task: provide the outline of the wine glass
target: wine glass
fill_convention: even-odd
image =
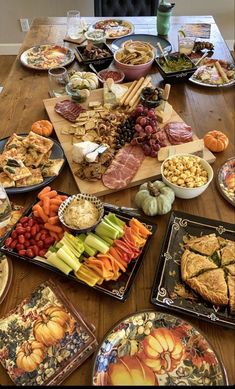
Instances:
[[[11,212],[12,210],[10,202],[7,194],[3,186],[0,183],[0,228],[5,227],[9,222],[11,218]]]

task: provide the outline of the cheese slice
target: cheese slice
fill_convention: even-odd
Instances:
[[[76,163],[81,163],[83,160],[86,154],[93,152],[93,151],[99,147],[99,146],[97,143],[89,141],[86,141],[82,142],[73,144],[72,153],[72,160]]]
[[[170,120],[172,115],[173,109],[171,105],[166,101],[167,102],[164,102],[157,107],[156,106],[155,113],[157,118],[160,123],[164,123]],[[165,103],[165,107],[164,105]]]

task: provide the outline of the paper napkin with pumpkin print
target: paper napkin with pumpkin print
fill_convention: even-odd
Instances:
[[[14,383],[19,386],[58,385],[87,358],[93,353],[97,346],[97,342],[93,333],[94,327],[87,324],[83,317],[75,309],[70,302],[66,299],[61,290],[50,281],[40,285],[32,294],[29,298],[25,300],[5,317],[0,320],[0,361]]]

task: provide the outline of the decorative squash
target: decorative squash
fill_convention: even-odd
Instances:
[[[135,201],[138,207],[142,209],[145,214],[149,216],[162,215],[168,213],[171,209],[172,203],[174,202],[175,196],[174,191],[170,188],[165,185],[162,181],[156,181],[152,183],[148,182],[141,185],[137,194],[136,193]]]
[[[70,322],[70,317],[68,313],[62,308],[58,306],[50,306],[40,314],[39,318],[35,322],[33,327],[34,335],[35,339],[47,346],[54,345],[64,337],[66,330],[69,330]]]
[[[138,355],[144,363],[148,366],[155,372],[159,374],[164,374],[164,373],[173,371],[180,363],[184,353],[184,348],[179,339],[173,335],[171,331],[166,328],[159,328],[154,330],[147,336],[144,339],[141,343],[142,350]]]
[[[204,137],[204,143],[207,148],[213,152],[220,152],[226,149],[229,143],[229,139],[228,138],[223,132],[215,130],[211,131],[209,131]]]
[[[31,130],[35,133],[42,136],[47,137],[49,137],[51,134],[53,130],[53,126],[51,122],[47,120],[40,120],[35,122],[34,122],[31,127]]]
[[[107,385],[113,386],[117,385],[132,386],[139,385],[137,386],[146,385],[157,386],[158,384],[157,380],[153,371],[149,367],[142,363],[142,361],[136,356],[131,356],[127,355],[118,359],[117,363],[113,364],[113,363],[109,365],[108,374]]]
[[[80,89],[87,89],[92,90],[98,88],[99,84],[99,82],[98,78],[95,73],[89,72],[74,72],[70,78],[69,84],[71,88],[71,89],[75,90]]]
[[[27,341],[22,344],[16,356],[16,365],[23,370],[27,372],[31,372],[35,370],[40,364],[44,359],[46,355],[46,350],[45,346],[41,343],[34,340],[35,341]]]

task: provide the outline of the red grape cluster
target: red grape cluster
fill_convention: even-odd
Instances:
[[[133,114],[132,114],[135,118],[135,133],[133,138],[131,142],[132,145],[140,145],[142,148],[146,156],[156,157],[158,152],[160,148],[166,146],[166,136],[165,132],[158,127],[157,120],[155,113],[155,108],[150,108],[145,107],[141,104],[139,104]]]

